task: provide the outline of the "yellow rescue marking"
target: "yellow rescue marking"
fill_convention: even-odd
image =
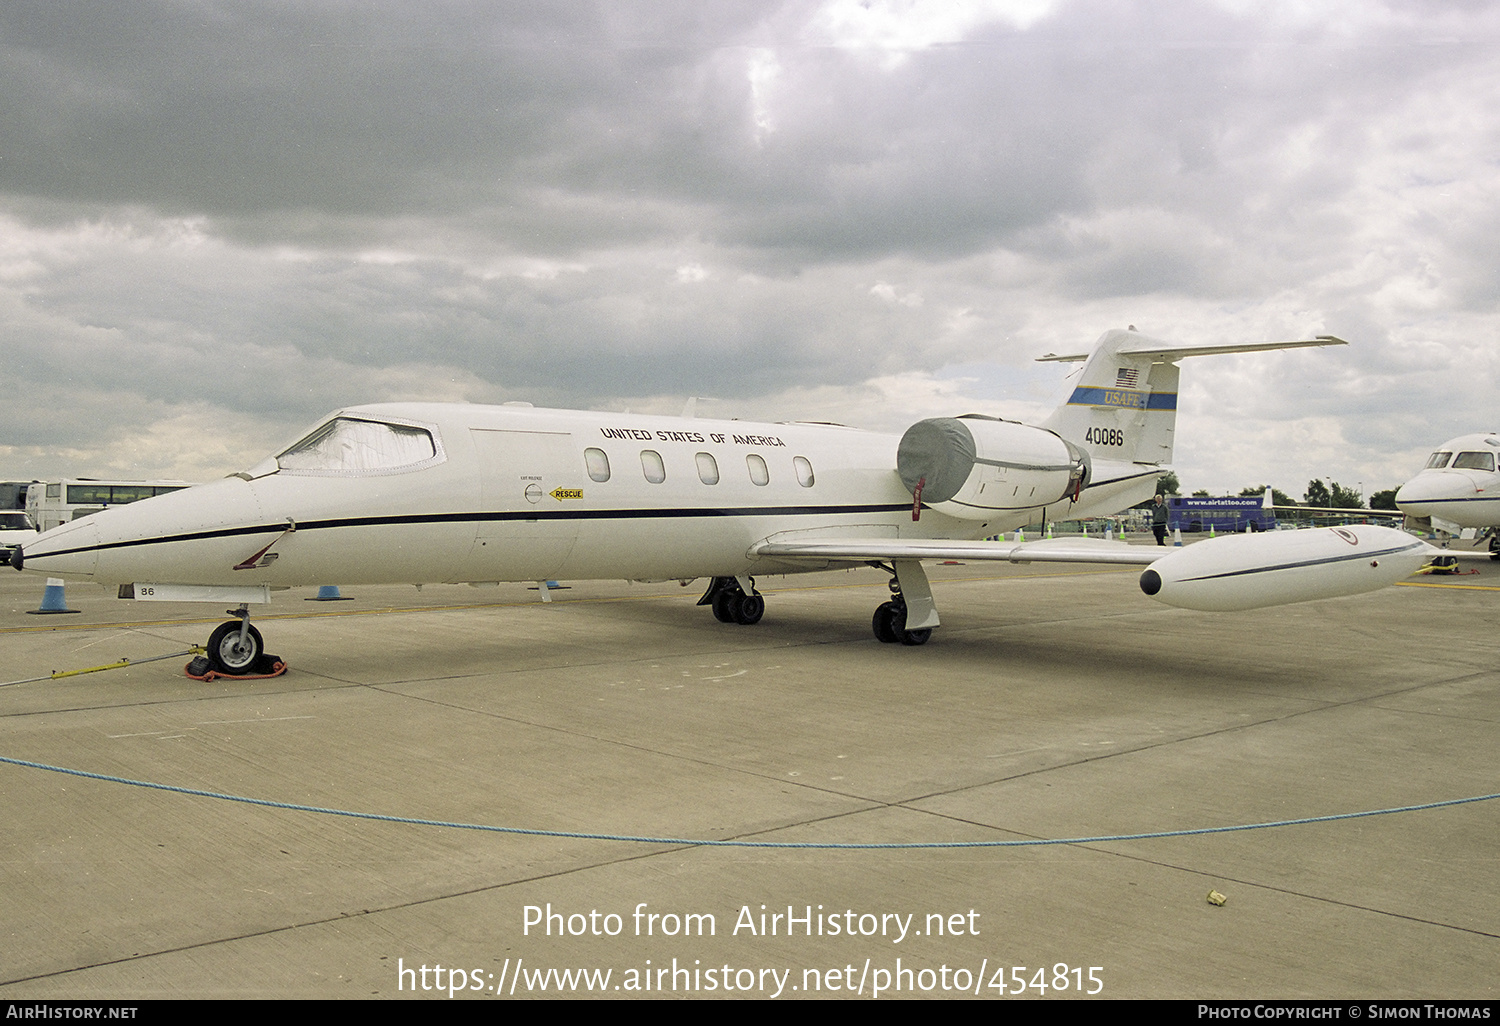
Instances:
[[[568,499],[582,499],[583,495],[582,489],[570,489],[558,487],[548,494],[560,501]]]

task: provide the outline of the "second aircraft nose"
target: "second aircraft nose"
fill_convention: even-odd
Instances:
[[[1418,476],[1402,485],[1395,497],[1398,507],[1406,511],[1408,506],[1466,498],[1477,494],[1477,489],[1473,481],[1464,473],[1430,472]]]

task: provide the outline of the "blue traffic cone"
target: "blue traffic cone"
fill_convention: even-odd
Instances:
[[[309,601],[347,601],[351,599],[342,596],[338,586],[326,586],[320,586],[317,596],[305,599]]]
[[[34,614],[78,613],[78,610],[67,608],[64,590],[64,581],[60,579],[48,578],[46,584],[41,607],[27,612]]]

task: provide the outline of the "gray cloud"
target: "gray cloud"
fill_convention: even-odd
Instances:
[[[1245,452],[1185,447],[1184,479],[1230,488],[1263,450],[1293,478],[1388,466],[1393,476],[1436,434],[1473,428],[1495,386],[1496,271],[1497,14],[1487,5],[1364,3],[1345,11],[1191,3],[1059,4],[1024,28],[1000,15],[946,33],[889,18],[912,41],[906,50],[858,47],[848,20],[886,12],[880,1],[828,19],[825,4],[154,3],[12,3],[0,8],[0,297],[13,402],[0,411],[0,458],[126,461],[117,439],[130,433],[182,451],[157,463],[226,459],[342,403],[408,396],[671,408],[686,394],[716,395],[746,414],[827,400],[848,420],[884,425],[929,401],[994,402],[995,380],[1014,375],[1034,403],[1042,389],[1032,354],[1084,347],[1105,328],[1131,322],[1166,337],[1226,339],[1337,333],[1359,344],[1342,353],[1189,363],[1186,388],[1203,397],[1183,431],[1245,435]],[[191,447],[158,428],[186,409],[215,411]],[[112,409],[112,418],[57,416],[70,394]]]

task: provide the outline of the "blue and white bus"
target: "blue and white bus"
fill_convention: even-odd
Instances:
[[[1232,533],[1276,530],[1277,522],[1274,509],[1265,508],[1263,496],[1229,497],[1189,497],[1173,496],[1168,499],[1170,529],[1190,533],[1208,531],[1211,526],[1215,533]]]
[[[125,480],[100,480],[80,478],[46,481],[32,484],[26,494],[26,511],[37,530],[44,531],[114,505],[120,505],[189,487],[191,483],[178,480],[129,481]]]

